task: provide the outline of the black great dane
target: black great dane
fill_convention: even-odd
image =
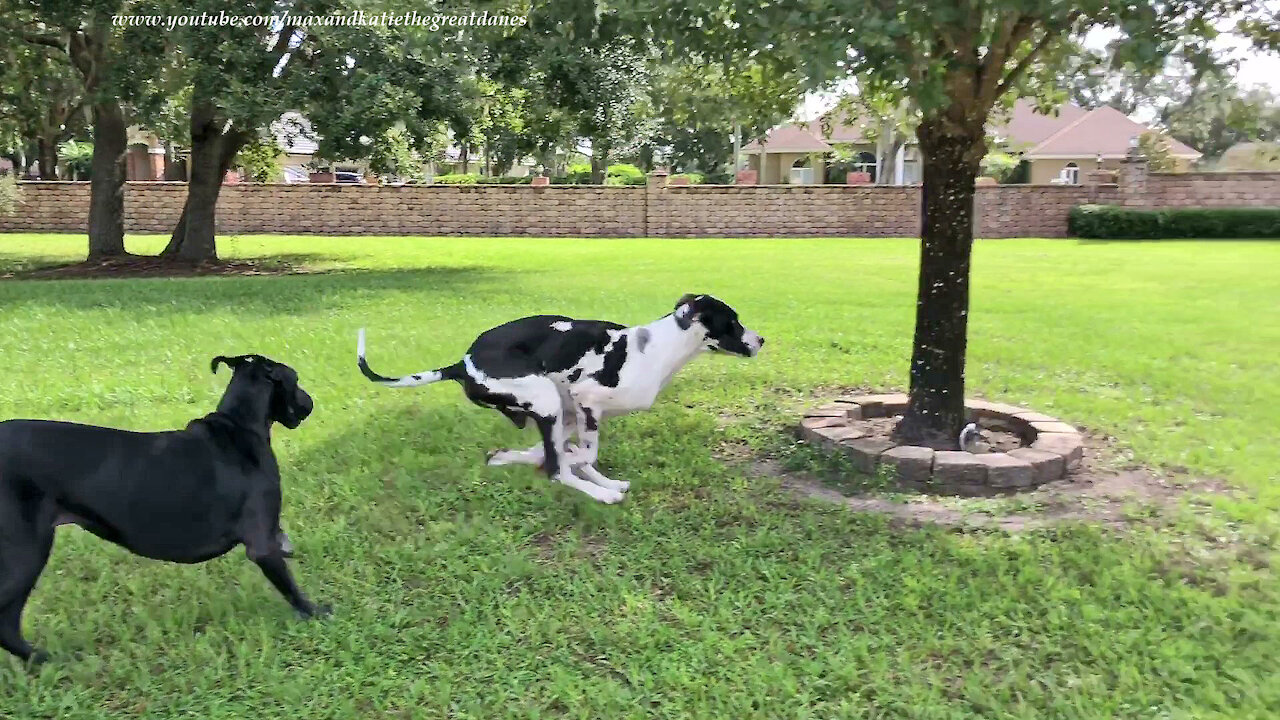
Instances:
[[[73,524],[144,557],[182,563],[198,563],[223,555],[239,544],[302,617],[327,614],[329,608],[313,604],[296,585],[285,563],[287,538],[280,530],[281,488],[279,469],[269,439],[273,422],[294,430],[313,410],[313,400],[299,385],[294,369],[258,355],[213,358],[212,370],[225,363],[234,373],[215,411],[175,431],[144,433],[55,421],[15,420],[0,422],[0,647],[27,661],[40,662],[47,657],[24,640],[19,627],[23,608],[49,557],[57,525]]]

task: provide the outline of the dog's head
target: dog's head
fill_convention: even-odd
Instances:
[[[722,351],[746,357],[757,355],[764,343],[764,337],[743,327],[735,310],[721,301],[709,295],[687,294],[677,302],[673,316],[681,329],[686,330],[698,326],[705,334],[706,348],[713,351]]]
[[[295,429],[310,415],[314,407],[314,403],[310,395],[299,386],[297,373],[293,368],[260,355],[244,355],[235,357],[217,356],[211,361],[211,368],[216,374],[219,364],[225,364],[233,370],[233,378],[243,374],[253,382],[269,388],[270,396],[268,403],[268,421],[280,423],[290,429]]]

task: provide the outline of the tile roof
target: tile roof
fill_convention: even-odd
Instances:
[[[1106,157],[1118,157],[1127,154],[1131,138],[1150,129],[1109,106],[1089,110],[1070,103],[1063,103],[1050,114],[1039,113],[1032,102],[1019,98],[1006,119],[993,122],[992,132],[1014,152],[1024,152],[1029,157],[1089,157],[1100,154]],[[831,114],[818,120],[801,123],[786,123],[771,130],[762,141],[753,141],[744,146],[744,152],[827,152],[833,143],[867,143],[864,121],[843,119],[833,122]],[[1181,142],[1171,140],[1172,155],[1197,159],[1201,154]],[[829,136],[823,132],[823,122],[829,122]]]
[[[820,138],[821,130],[816,123],[799,124],[787,123],[770,130],[762,142],[753,141],[744,146],[743,150],[749,152],[759,152],[762,148],[768,152],[826,152],[832,149],[831,145]]]
[[[1124,156],[1128,151],[1131,139],[1149,130],[1148,127],[1137,122],[1110,106],[1102,106],[1089,111],[1069,122],[1025,152],[1026,157],[1073,157],[1097,155],[1108,157]],[[1170,152],[1175,156],[1197,158],[1201,154],[1179,141],[1170,139]]]
[[[1066,125],[1084,116],[1089,111],[1070,103],[1061,104],[1052,114],[1042,114],[1036,111],[1034,103],[1024,99],[1018,99],[1005,122],[996,121],[992,130],[1015,150],[1025,150],[1038,144],[1060,130]]]

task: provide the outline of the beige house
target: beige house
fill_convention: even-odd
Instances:
[[[748,143],[740,150],[747,157],[747,168],[757,172],[757,181],[761,184],[805,184],[844,183],[848,172],[868,173],[872,182],[878,182],[880,177],[876,143],[868,139],[865,124],[860,122],[847,123],[835,121],[828,115],[813,121],[785,124],[769,130],[764,139]],[[900,148],[893,166],[893,176],[882,183],[899,185],[919,183],[919,155],[913,142]],[[837,160],[840,154],[850,158],[844,161]]]
[[[1019,99],[1015,104],[1008,121],[993,131],[995,145],[1012,154],[1019,156],[1029,164],[1028,182],[1032,184],[1079,184],[1086,181],[1087,173],[1094,170],[1117,170],[1132,145],[1141,134],[1150,131],[1149,127],[1137,122],[1108,105],[1090,110],[1068,103],[1058,106],[1055,114],[1047,115],[1036,112],[1033,103]],[[1170,151],[1179,171],[1186,171],[1202,154],[1182,143],[1171,139]]]
[[[1086,181],[1089,172],[1097,169],[1116,170],[1138,136],[1151,129],[1108,106],[1088,110],[1067,102],[1050,114],[1040,114],[1029,100],[1017,100],[1006,121],[993,123],[991,146],[1026,160],[1031,184],[1078,184]],[[748,144],[741,150],[747,157],[747,168],[756,171],[759,184],[804,184],[845,183],[847,172],[865,172],[876,182],[895,185],[920,183],[920,154],[913,138],[899,150],[891,178],[880,179],[876,144],[866,139],[865,122],[835,123],[827,116],[813,121],[783,124],[769,131],[763,139]],[[1174,139],[1169,147],[1180,171],[1186,171],[1202,154]],[[836,164],[837,149],[852,151],[853,161]]]

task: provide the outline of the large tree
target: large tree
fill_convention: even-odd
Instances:
[[[567,124],[575,135],[588,141],[591,147],[592,183],[603,183],[608,163],[620,156],[636,153],[657,127],[648,95],[653,67],[649,37],[622,23],[617,10],[609,10],[594,0],[534,0],[528,11],[528,25],[517,32],[493,38],[486,56],[491,67],[490,75],[499,82],[527,87],[535,83],[543,107],[557,108],[556,120]]]
[[[294,24],[192,25],[167,33],[173,60],[166,85],[187,87],[190,146],[188,195],[180,219],[162,255],[191,263],[217,259],[215,227],[216,209],[224,177],[241,148],[264,137],[266,129],[287,110],[302,111],[319,139],[319,157],[359,159],[370,154],[373,143],[395,130],[412,145],[424,150],[437,135],[440,121],[451,116],[455,107],[449,102],[456,77],[455,37],[441,36],[434,47],[415,42],[406,28],[380,25]],[[344,0],[239,0],[232,9],[224,2],[167,0],[173,13],[226,13],[244,17],[348,17],[361,4]]]
[[[15,165],[25,169],[33,155],[36,161],[41,179],[57,180],[57,147],[83,128],[83,84],[64,51],[47,45],[12,41],[0,49],[0,115],[10,126],[12,148],[8,148]]]
[[[90,110],[94,143],[88,226],[90,260],[124,256],[123,195],[127,144],[128,102],[135,88],[144,82],[146,64],[156,43],[156,33],[141,32],[130,35],[126,29],[113,24],[113,17],[127,11],[129,3],[123,0],[15,0],[7,10],[3,27],[12,28],[16,41],[52,49],[62,53],[80,77],[82,100]]]
[[[633,15],[635,21],[650,27],[654,35],[672,40],[674,50],[713,53],[716,49],[781,54],[804,61],[815,81],[825,82],[852,74],[870,76],[901,88],[902,97],[921,110],[916,136],[923,156],[921,251],[915,329],[910,366],[910,403],[896,433],[904,440],[952,448],[965,421],[964,398],[975,178],[987,149],[986,125],[995,110],[1018,94],[1037,95],[1057,74],[1065,45],[1095,27],[1114,27],[1127,38],[1118,51],[1123,62],[1154,63],[1187,39],[1212,35],[1214,26],[1245,12],[1261,12],[1260,4],[1247,0],[812,0],[796,3],[732,2],[728,0],[658,0]]]
[[[714,174],[733,169],[734,150],[747,140],[764,136],[766,131],[789,116],[804,93],[804,79],[792,68],[743,56],[728,62],[709,62],[697,55],[658,65],[653,75],[652,88],[649,93],[658,121],[658,128],[652,144],[662,149],[675,169]]]

